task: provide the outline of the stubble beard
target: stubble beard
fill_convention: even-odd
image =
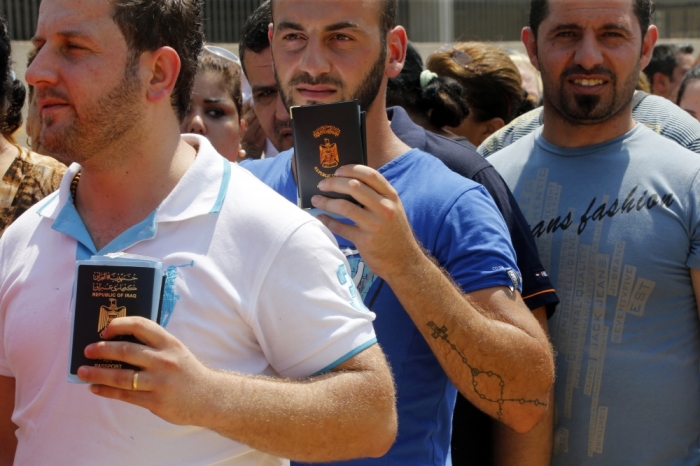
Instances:
[[[120,162],[129,146],[142,135],[145,130],[143,110],[140,106],[141,88],[136,63],[132,60],[127,65],[123,78],[109,92],[84,109],[81,116],[74,115],[70,121],[57,128],[53,128],[53,118],[48,117],[44,120],[40,136],[41,144],[51,153],[82,165],[87,161],[101,154],[113,154],[99,162],[103,166],[115,165]],[[119,153],[119,158],[113,155]]]
[[[386,45],[383,41],[380,54],[377,60],[373,63],[371,68],[357,87],[348,98],[343,96],[342,100],[357,100],[362,111],[368,112],[376,100],[380,90],[384,76],[387,54]],[[305,72],[293,77],[285,87],[284,87],[275,69],[275,76],[281,96],[285,105],[288,110],[295,105],[299,105],[294,102],[292,94],[295,86],[302,84],[321,85],[319,84],[334,85],[341,95],[345,96],[344,91],[344,83],[338,79],[327,75],[322,75],[315,78]],[[315,104],[321,102],[309,101],[304,104]]]
[[[629,105],[633,98],[639,77],[640,65],[639,60],[634,71],[625,77],[620,86],[617,75],[607,68],[599,67],[587,71],[578,66],[571,67],[564,71],[556,81],[548,75],[544,66],[542,70],[542,76],[544,83],[544,99],[564,120],[573,125],[595,125],[604,122],[617,115]],[[608,77],[612,89],[610,93],[593,95],[579,94],[564,91],[567,78],[573,74],[604,75]]]

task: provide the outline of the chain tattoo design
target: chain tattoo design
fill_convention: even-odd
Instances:
[[[446,342],[451,348],[461,359],[462,363],[469,368],[472,379],[472,386],[476,394],[483,400],[498,404],[498,409],[497,414],[499,419],[501,419],[503,405],[507,402],[516,402],[522,404],[528,403],[537,406],[546,406],[548,404],[536,399],[532,400],[524,399],[508,399],[504,398],[504,393],[505,383],[500,375],[490,371],[483,371],[471,365],[468,360],[456,346],[456,345],[449,340],[448,330],[445,326],[439,327],[432,321],[427,324],[433,331],[431,336],[436,340],[440,339]],[[479,383],[476,378],[480,375],[485,375],[489,377],[495,377],[499,380],[500,396],[498,399],[493,399],[484,394],[479,391]]]

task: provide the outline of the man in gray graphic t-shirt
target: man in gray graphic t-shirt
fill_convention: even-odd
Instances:
[[[524,42],[544,81],[544,126],[489,158],[515,194],[537,240],[541,258],[562,300],[549,326],[558,353],[554,428],[539,428],[540,441],[553,441],[554,465],[700,465],[700,325],[696,292],[700,287],[700,157],[632,120],[631,106],[637,75],[649,60],[658,32],[649,24],[651,9],[648,0],[540,0],[531,2],[531,25],[523,33]]]

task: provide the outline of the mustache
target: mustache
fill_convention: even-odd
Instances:
[[[616,75],[609,69],[603,66],[599,65],[589,70],[584,68],[580,65],[573,65],[565,70],[560,77],[563,79],[567,78],[573,75],[578,75],[591,76],[595,75],[599,76],[602,75],[614,80],[616,79]]]
[[[69,101],[68,95],[55,89],[51,88],[42,88],[40,89],[35,86],[34,91],[35,98],[41,99],[52,98],[61,100],[65,101]]]
[[[291,128],[291,120],[283,121],[279,120],[276,120],[274,126],[274,130],[276,134],[280,134],[282,130],[286,129]]]
[[[323,74],[316,77],[312,77],[309,73],[304,72],[293,77],[289,82],[288,86],[291,87],[302,84],[315,85],[332,85],[342,89],[343,85],[342,81],[341,81],[326,74]]]

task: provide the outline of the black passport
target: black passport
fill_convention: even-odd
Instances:
[[[352,197],[343,194],[319,191],[317,184],[324,179],[332,177],[340,166],[351,164],[366,164],[366,146],[365,113],[361,111],[356,100],[334,103],[291,107],[290,112],[294,138],[294,154],[296,166],[299,206],[303,209],[312,209],[311,198],[315,195],[344,199],[357,203]]]
[[[100,333],[116,318],[128,316],[139,316],[158,321],[163,281],[163,267],[161,262],[151,258],[122,254],[106,256],[96,256],[89,260],[76,262],[76,277],[74,291],[68,378],[68,382],[85,383],[77,377],[77,369],[82,365],[122,369],[138,369],[137,367],[118,361],[97,360],[87,359],[84,355],[84,349],[90,344],[101,341]],[[137,339],[131,336],[122,336],[120,340],[140,343]]]

